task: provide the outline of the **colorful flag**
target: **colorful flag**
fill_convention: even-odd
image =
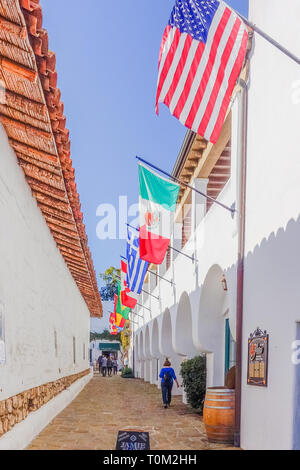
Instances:
[[[164,33],[160,52],[156,104],[157,114],[159,109],[159,102],[167,105],[171,113],[184,125],[209,141],[216,143],[224,122],[234,88],[241,71],[247,50],[248,32],[247,28],[235,12],[228,7],[223,0],[177,0],[169,21]]]
[[[170,242],[172,230],[174,223],[174,215],[180,187],[179,185],[159,176],[140,163],[139,168],[140,200],[140,217],[139,248],[141,259],[158,265],[162,263],[165,257]]]
[[[111,313],[109,320],[109,331],[111,335],[116,335],[118,334],[118,330],[115,324],[115,317],[114,313]]]
[[[121,295],[121,284],[122,283],[118,282],[118,295],[116,308],[115,312],[120,315],[126,320],[128,320],[131,310],[130,308],[125,306],[122,304]]]
[[[122,260],[121,263],[121,301],[123,305],[130,308],[130,309],[134,309],[137,303],[137,301],[138,295],[130,290],[127,284],[127,262],[126,262]]]
[[[139,247],[139,235],[138,230],[133,230],[128,227],[127,250],[127,284],[131,291],[137,294],[141,294],[144,281],[146,274],[148,269],[149,263],[145,261],[140,258]]]
[[[115,326],[119,329],[123,329],[125,325],[126,320],[125,319],[121,314],[117,313],[118,295],[115,295],[114,297],[115,301],[114,306],[114,313],[112,313],[111,318],[112,316]]]

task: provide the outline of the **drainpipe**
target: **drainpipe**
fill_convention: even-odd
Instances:
[[[240,448],[241,416],[242,375],[242,358],[243,336],[243,302],[244,280],[244,267],[245,245],[245,213],[246,191],[246,172],[247,150],[247,122],[248,100],[248,92],[247,83],[241,78],[239,84],[241,88],[241,95],[239,101],[239,125],[238,148],[238,176],[239,180],[238,197],[239,197],[237,211],[238,209],[238,251],[237,274],[237,295],[236,318],[236,394],[235,428],[234,445]]]

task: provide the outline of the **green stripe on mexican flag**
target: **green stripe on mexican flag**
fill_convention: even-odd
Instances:
[[[140,205],[140,243],[139,247],[141,259],[158,265],[162,263],[165,257],[167,249],[169,245],[173,229],[174,221],[174,217],[180,186],[156,174],[141,163],[139,163]]]

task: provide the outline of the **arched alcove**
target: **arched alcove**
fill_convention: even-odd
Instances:
[[[218,265],[213,265],[210,269],[207,274],[201,290],[198,327],[198,338],[202,348],[207,354],[208,382],[208,386],[217,385],[222,385],[224,381],[225,351],[225,313],[228,312],[228,293],[224,279],[224,274],[222,268]]]
[[[193,340],[193,323],[191,306],[188,294],[184,292],[181,297],[178,306],[175,324],[175,349],[178,354],[191,357],[195,356],[198,352],[194,345]]]

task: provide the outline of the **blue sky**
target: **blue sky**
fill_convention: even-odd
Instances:
[[[138,201],[138,176],[135,156],[140,155],[168,171],[172,170],[183,140],[186,130],[169,112],[165,106],[161,105],[159,119],[156,115],[154,107],[157,75],[158,54],[163,31],[168,21],[175,0],[116,0],[112,1],[98,0],[41,0],[43,11],[43,26],[49,31],[49,48],[55,52],[57,57],[58,85],[61,89],[71,140],[71,157],[73,161],[86,229],[97,275],[111,265],[120,266],[120,254],[125,253],[125,240],[99,240],[96,235],[96,227],[100,219],[96,215],[96,208],[104,202],[118,206],[119,195],[128,195],[128,205]],[[227,0],[229,5],[247,16],[248,0]]]

